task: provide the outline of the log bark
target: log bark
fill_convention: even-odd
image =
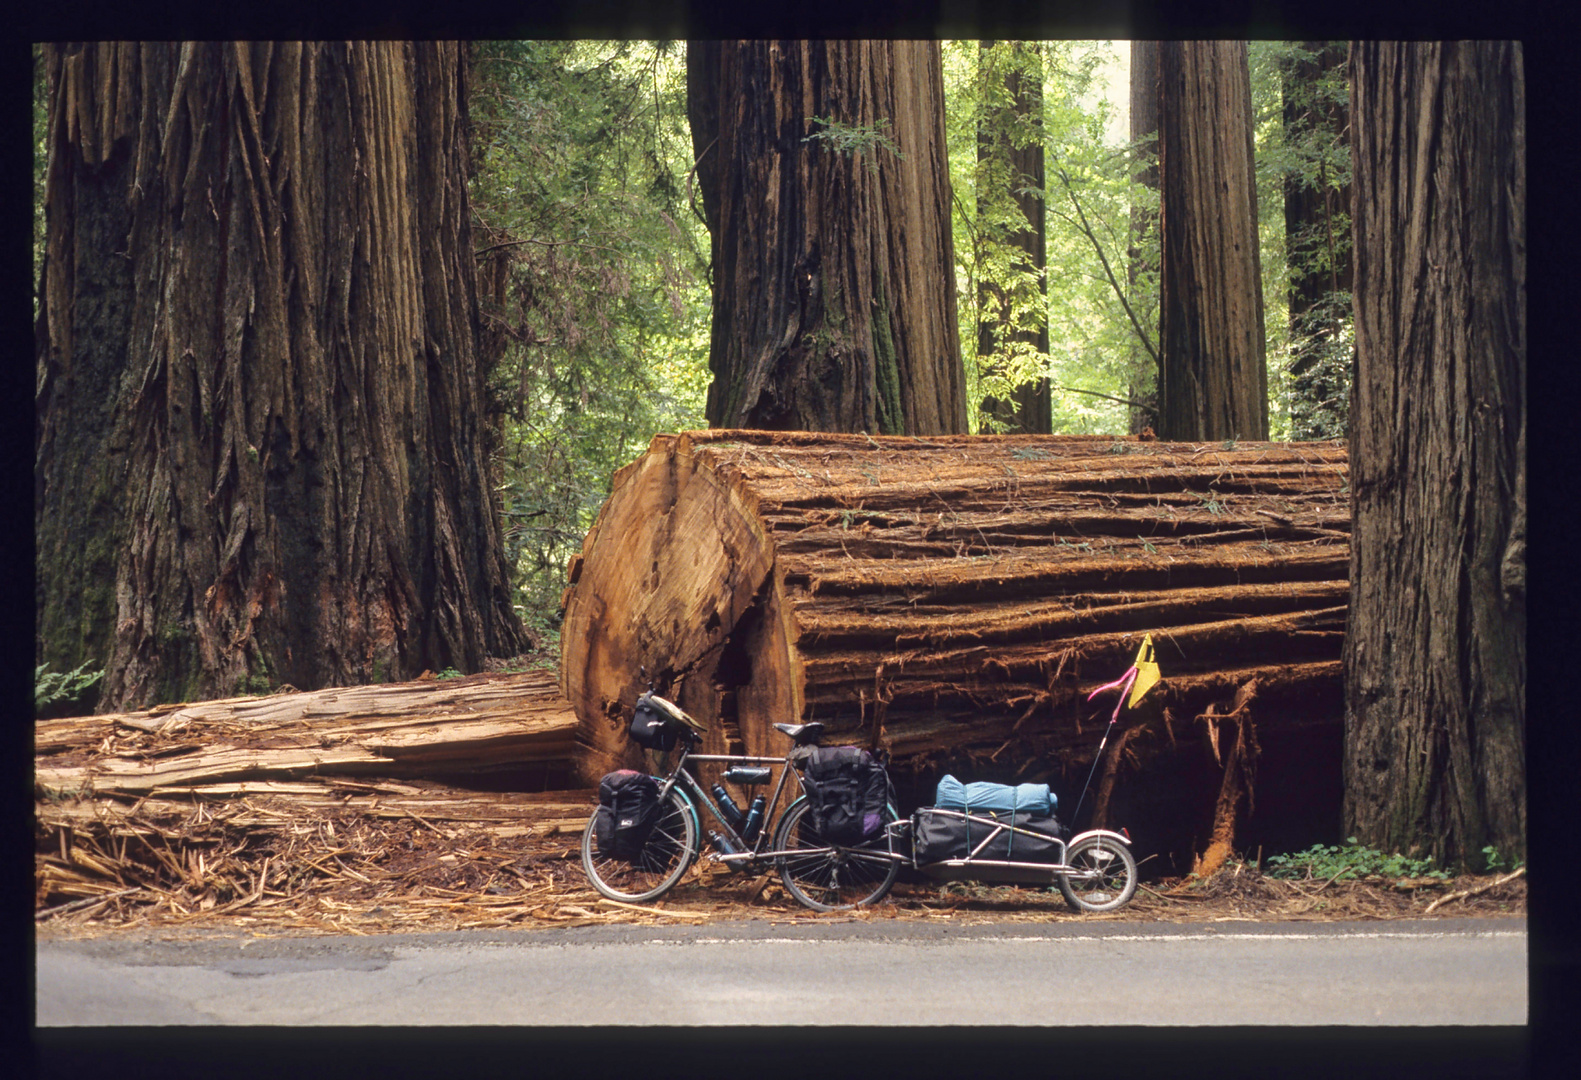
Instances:
[[[773,722],[822,720],[832,740],[886,747],[902,771],[924,772],[933,761],[974,755],[1012,772],[1089,763],[1111,704],[1085,702],[1086,694],[1126,669],[1144,633],[1152,633],[1165,678],[1143,706],[1192,717],[1257,678],[1267,726],[1338,723],[1339,658],[1348,592],[1347,456],[1342,444],[1184,444],[1108,437],[1020,436],[881,437],[715,431],[657,436],[647,454],[616,474],[611,495],[573,567],[562,635],[562,686],[578,717],[585,780],[640,759],[624,739],[633,699],[651,684],[708,724],[707,750],[776,753],[786,748]]]
[[[541,671],[518,675],[489,674],[453,679],[236,698],[161,707],[146,711],[37,722],[35,726],[35,786],[53,796],[81,793],[140,795],[178,791],[241,794],[268,791],[268,784],[328,777],[416,777],[491,772],[527,765],[567,767],[575,748],[575,718],[550,672]]]
[[[53,799],[36,803],[36,825],[46,829],[100,830],[109,837],[131,836],[146,831],[145,821],[190,818],[197,802],[238,805],[228,823],[236,828],[262,832],[285,832],[319,814],[348,812],[374,819],[409,819],[447,839],[455,839],[459,830],[482,830],[499,839],[552,835],[580,835],[598,796],[593,790],[573,790],[539,793],[474,791],[430,783],[413,784],[388,781],[360,783],[340,776],[290,781],[254,781],[175,788],[155,796],[133,800],[110,797]]]

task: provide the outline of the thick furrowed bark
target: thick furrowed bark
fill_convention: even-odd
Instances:
[[[108,709],[217,696],[284,683],[306,688],[399,680],[428,668],[478,670],[487,655],[515,655],[522,643],[489,489],[466,179],[465,53],[455,43],[161,42],[46,46],[52,93],[45,266],[40,326],[35,518],[41,658],[68,669],[87,657],[104,666],[101,703]]]
[[[688,50],[688,98],[700,197],[711,233],[714,289],[708,413],[711,422],[759,428],[922,433],[965,430],[967,412],[952,275],[949,174],[945,159],[941,54],[936,41],[803,41],[693,42]],[[883,134],[899,152],[879,143],[847,150],[822,138],[826,122]]]
[[[1158,53],[1160,217],[1161,240],[1159,432],[1164,438],[1266,439],[1269,428],[1252,112],[1246,43],[1238,41],[1160,42]]]
[[[1520,42],[1356,42],[1351,67],[1355,220],[1356,373],[1351,438],[1355,450],[1353,612],[1346,645],[1345,828],[1363,841],[1386,850],[1427,851],[1441,862],[1478,862],[1486,845],[1517,858],[1526,846],[1526,233],[1523,51]]]

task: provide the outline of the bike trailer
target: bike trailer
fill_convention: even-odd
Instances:
[[[1052,867],[1063,863],[1068,832],[1053,815],[1056,800],[1047,784],[963,783],[952,775],[945,775],[938,784],[934,806],[921,808],[913,814],[911,830],[913,865],[936,879],[963,879],[986,873],[998,880],[1047,882],[1053,879]]]
[[[912,829],[914,861],[919,868],[926,868],[926,864],[960,859],[1059,864],[1064,856],[1066,830],[1055,817],[1026,814],[996,814],[970,813],[931,807],[916,810]]]

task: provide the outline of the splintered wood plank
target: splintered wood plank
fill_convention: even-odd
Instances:
[[[325,774],[396,777],[497,768],[517,764],[569,761],[575,750],[576,719],[551,672],[539,671],[518,675],[490,675],[192,703],[141,712],[39,722],[35,734],[35,783],[46,791],[145,793],[171,787],[295,779]]]

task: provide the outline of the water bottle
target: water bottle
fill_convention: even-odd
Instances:
[[[738,853],[738,850],[730,840],[713,830],[708,830],[707,836],[711,845],[721,854],[728,855]]]
[[[729,825],[739,833],[743,826],[743,815],[741,810],[721,785],[716,783],[712,787],[712,792],[723,816]]]
[[[764,796],[758,795],[753,799],[741,830],[741,837],[749,843],[754,840],[762,824],[767,801]]]

